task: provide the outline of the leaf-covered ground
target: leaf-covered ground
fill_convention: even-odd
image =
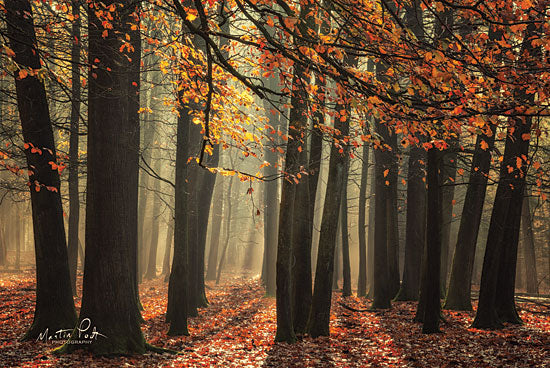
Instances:
[[[543,305],[527,302],[519,303],[521,316],[526,323],[522,326],[510,326],[500,331],[482,331],[469,328],[474,313],[460,313],[445,311],[446,322],[442,326],[442,334],[422,335],[418,324],[413,322],[415,303],[395,302],[391,310],[374,312],[356,312],[343,307],[342,303],[357,309],[368,308],[368,301],[355,298],[343,299],[335,292],[330,338],[311,339],[307,338],[293,345],[273,342],[276,325],[274,299],[266,298],[258,281],[242,278],[234,278],[219,286],[209,284],[207,292],[210,306],[200,311],[200,315],[190,320],[190,336],[178,338],[167,337],[168,325],[164,323],[167,286],[161,279],[145,282],[141,287],[142,302],[145,309],[143,331],[148,341],[155,345],[181,351],[180,355],[158,354],[112,358],[93,357],[85,352],[60,357],[51,355],[51,350],[62,343],[18,342],[19,338],[32,321],[34,302],[34,278],[31,272],[18,275],[0,274],[0,367],[205,367],[209,366],[232,367],[479,367],[550,367],[550,309]]]

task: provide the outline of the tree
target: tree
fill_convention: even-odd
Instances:
[[[523,199],[521,223],[521,230],[523,234],[524,246],[523,245],[525,263],[526,279],[526,292],[533,294],[537,294],[539,293],[537,277],[536,256],[533,229],[533,224],[530,206],[530,198],[527,196]]]
[[[138,60],[118,51],[126,35],[131,35],[131,27],[139,20],[139,9],[128,2],[110,2],[104,3],[91,3],[88,12],[89,44],[88,59],[91,67],[89,71],[88,116],[88,151],[86,225],[86,251],[82,303],[79,320],[79,326],[87,325],[102,335],[97,335],[87,344],[78,344],[81,337],[75,328],[70,340],[58,351],[67,353],[77,349],[85,349],[100,355],[143,353],[149,348],[143,337],[140,326],[141,319],[136,298],[137,226],[138,173],[139,145],[139,120],[137,116],[138,96],[136,87],[139,74],[127,72],[135,69],[135,64]],[[105,29],[102,17],[97,16],[103,12],[109,12],[113,18],[110,29]],[[130,38],[129,42],[140,42]],[[130,53],[136,49],[129,48]]]
[[[7,11],[8,34],[10,46],[14,53],[14,60],[20,69],[15,76],[17,102],[25,146],[25,152],[29,173],[29,184],[31,200],[36,260],[36,299],[34,319],[30,328],[24,336],[22,340],[33,340],[46,331],[55,331],[74,327],[76,320],[76,314],[73,303],[60,192],[60,183],[54,139],[44,84],[38,75],[32,71],[41,69],[39,52],[33,22],[33,15],[30,3],[26,0],[7,0],[5,4]]]
[[[79,153],[79,133],[81,88],[80,75],[80,65],[81,35],[80,28],[81,24],[80,11],[80,3],[77,1],[72,1],[72,14],[74,18],[72,30],[73,41],[71,51],[72,74],[71,78],[72,82],[71,97],[71,115],[69,157],[69,215],[68,238],[68,256],[72,290],[74,295],[76,295],[76,278],[78,259],[79,221],[80,210],[79,187]]]
[[[361,178],[359,196],[358,232],[359,246],[359,265],[357,293],[357,297],[364,297],[367,293],[367,260],[366,225],[366,210],[368,178],[369,150],[370,149],[368,145],[364,144],[362,149]]]
[[[499,180],[491,217],[482,272],[478,309],[472,326],[476,328],[502,328],[502,322],[522,323],[515,307],[514,291],[521,212],[528,166],[526,160],[529,148],[530,132],[533,121],[532,116],[515,116],[510,118],[503,159],[500,167]],[[540,24],[531,23],[527,26],[522,43],[519,62],[527,68],[531,67],[536,64],[540,56],[540,50],[532,40],[538,38]],[[533,93],[528,92],[530,73],[517,75],[523,83],[514,90],[517,103],[532,104],[535,97]]]

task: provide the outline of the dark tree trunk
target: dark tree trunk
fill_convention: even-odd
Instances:
[[[388,229],[389,215],[388,210],[390,207],[391,196],[389,182],[387,179],[388,173],[391,169],[392,161],[391,157],[392,153],[388,152],[387,148],[379,148],[374,151],[375,157],[375,205],[374,228],[374,268],[373,291],[373,298],[372,309],[385,309],[391,307],[391,298],[392,298],[389,280],[388,247]],[[390,133],[387,127],[381,122],[376,122],[376,128],[378,133],[385,140],[389,138]]]
[[[428,150],[427,177],[427,216],[426,243],[426,273],[423,279],[422,290],[424,294],[424,312],[422,333],[434,333],[439,332],[440,306],[440,271],[441,249],[441,192],[439,171],[441,154],[437,148],[434,147]]]
[[[208,220],[210,216],[210,209],[212,202],[214,188],[216,181],[216,174],[205,169],[200,172],[201,176],[199,194],[200,201],[198,204],[198,222],[199,226],[198,239],[198,248],[197,279],[197,307],[206,307],[208,303],[205,290],[205,272],[204,268],[205,260],[205,253],[208,224]],[[219,162],[219,145],[215,145],[213,149],[213,154],[206,159],[205,165],[208,167],[217,167]],[[216,206],[217,202],[212,205]]]
[[[232,219],[232,207],[231,194],[234,178],[234,176],[232,176],[229,183],[225,205],[227,212],[224,217],[226,218],[225,223],[225,232],[226,230],[225,239],[225,243],[220,257],[219,264],[217,269],[216,284],[219,284],[227,250],[229,245],[231,227]]]
[[[279,185],[279,180],[274,179],[278,173],[277,167],[278,155],[274,147],[267,145],[264,148],[264,160],[270,164],[264,168],[263,175],[269,179],[264,185],[264,206],[263,210],[264,224],[264,282],[266,289],[267,296],[275,296],[276,286],[276,261],[277,253],[278,209],[279,203],[278,199]],[[269,123],[275,132],[280,127],[279,116],[266,101],[264,107],[268,113]],[[269,88],[275,88],[277,84],[275,80],[270,79]],[[278,144],[277,135],[273,133],[273,141],[274,145]]]
[[[143,353],[147,348],[140,326],[140,317],[136,297],[135,265],[136,261],[138,180],[139,164],[139,120],[137,116],[138,91],[131,86],[139,85],[139,73],[127,73],[136,69],[136,57],[130,62],[126,54],[118,52],[121,34],[130,34],[131,23],[136,23],[136,8],[128,3],[109,3],[92,4],[88,11],[89,31],[89,63],[93,66],[89,73],[87,185],[86,228],[86,250],[82,303],[79,326],[85,325],[87,321],[105,336],[99,336],[89,344],[77,344],[72,340],[61,349],[68,352],[78,349],[85,349],[97,354],[120,354]],[[112,4],[118,8],[107,35],[103,34],[102,19],[97,16],[97,11],[104,11]],[[82,339],[75,330],[71,339],[76,340]]]
[[[387,141],[392,149],[391,154],[387,158],[391,160],[389,166],[389,172],[386,178],[389,182],[389,199],[387,202],[387,220],[388,272],[388,281],[389,283],[388,288],[391,299],[396,296],[400,287],[399,256],[399,236],[398,225],[397,182],[399,167],[399,163],[397,155],[397,142],[395,133],[391,135]]]
[[[449,142],[450,147],[448,152],[443,155],[442,167],[440,172],[442,189],[442,219],[441,258],[441,278],[440,283],[442,295],[445,295],[447,282],[450,245],[450,239],[452,222],[453,204],[454,194],[455,188],[454,183],[456,178],[458,151],[458,139],[454,139]]]
[[[170,267],[170,262],[172,250],[172,246],[174,233],[174,222],[170,212],[170,218],[167,225],[166,235],[165,242],[165,247],[163,261],[162,273],[161,275],[165,276],[165,282],[169,281]]]
[[[206,280],[213,281],[216,279],[216,271],[218,259],[219,246],[223,212],[224,193],[222,180],[217,181],[214,192],[212,221],[211,219],[212,229],[210,239],[210,248],[208,260],[208,265],[206,277]]]
[[[198,315],[199,297],[198,299],[199,246],[199,219],[198,212],[199,204],[203,199],[199,197],[201,193],[200,189],[201,169],[194,159],[188,160],[192,157],[198,157],[202,140],[201,127],[193,123],[190,123],[189,130],[189,146],[190,152],[187,160],[188,164],[187,179],[189,187],[188,204],[187,236],[188,238],[188,264],[189,268],[188,279],[188,315],[193,317]]]
[[[177,130],[176,165],[175,190],[174,255],[169,279],[168,300],[166,319],[170,324],[169,335],[189,335],[187,323],[188,313],[188,289],[187,285],[189,268],[188,263],[188,235],[187,230],[188,208],[188,199],[189,185],[187,179],[187,162],[189,142],[189,125],[192,124],[188,110],[182,105],[179,110]],[[182,93],[179,96],[181,101]]]
[[[410,148],[407,177],[407,201],[404,266],[402,283],[396,299],[402,301],[417,300],[419,295],[421,276],[421,262],[426,240],[426,186],[424,182],[425,174],[424,174],[426,158],[425,150],[421,147],[415,145]],[[405,20],[417,38],[423,41],[424,37],[424,31],[423,16],[419,0],[414,0],[406,8]]]
[[[525,264],[526,288],[527,293],[535,294],[539,293],[537,277],[535,246],[533,230],[533,224],[530,207],[529,199],[528,195],[523,199],[521,224],[524,242],[523,253]]]
[[[79,147],[80,96],[80,59],[81,39],[80,28],[81,24],[80,11],[80,2],[72,1],[72,14],[74,18],[72,29],[72,37],[73,41],[71,50],[72,74],[71,79],[72,83],[71,96],[71,118],[69,152],[69,176],[68,180],[69,192],[69,209],[68,232],[68,256],[69,266],[73,295],[76,295],[76,279],[78,259],[79,223],[80,202],[79,199],[79,180],[78,176],[79,166],[79,159],[78,155]]]
[[[138,220],[138,241],[137,245],[138,249],[137,257],[138,255],[137,272],[137,279],[138,283],[141,283],[145,272],[148,247],[147,248],[148,243],[146,240],[147,236],[146,229],[147,216],[146,216],[149,200],[148,192],[149,192],[150,175],[145,170],[141,170],[139,178]],[[144,129],[143,129],[141,146],[141,153],[142,159],[150,165],[151,163],[151,153],[152,147],[155,137],[155,124],[146,114],[143,123]]]
[[[469,184],[467,189],[456,243],[448,289],[444,308],[455,310],[472,310],[471,299],[470,300],[472,279],[477,240],[482,217],[484,203],[487,186],[488,174],[491,163],[491,155],[490,151],[494,145],[494,127],[491,136],[484,135],[478,136],[470,171]],[[482,141],[490,146],[485,151],[481,147]]]
[[[29,176],[36,260],[36,300],[33,324],[22,339],[34,340],[47,329],[52,333],[60,329],[73,328],[77,319],[73,302],[61,201],[59,172],[50,163],[56,164],[56,151],[44,85],[36,75],[27,74],[23,79],[20,74],[15,79],[16,94],[24,141],[27,146],[25,153],[29,171]],[[30,2],[26,0],[6,0],[5,5],[8,28],[7,32],[11,49],[15,52],[15,62],[24,70],[31,68],[36,71],[41,68]]]
[[[417,300],[419,296],[420,283],[421,279],[421,261],[426,239],[426,186],[424,180],[425,174],[424,174],[426,158],[425,150],[421,147],[412,146],[410,152],[407,179],[407,202],[405,255],[403,276],[403,280],[400,291],[395,299],[403,301]]]
[[[160,205],[161,205],[159,196],[160,186],[160,180],[155,179],[154,187],[152,212],[151,227],[151,234],[149,246],[149,254],[147,258],[147,269],[145,275],[145,279],[152,279],[156,278],[157,268],[157,253],[159,240],[160,220]],[[161,163],[160,158],[157,158],[154,167],[155,172],[161,175]]]
[[[368,217],[369,219],[367,231],[367,297],[372,298],[374,294],[374,253],[375,243],[374,239],[375,219],[375,202],[376,194],[375,196],[376,188],[374,156],[371,161],[371,181],[370,188],[369,209],[369,213]]]
[[[524,137],[529,135],[532,123],[532,117],[511,117],[509,130],[506,140],[504,155],[500,169],[499,180],[489,228],[481,279],[478,309],[472,326],[476,328],[502,328],[502,322],[521,323],[515,307],[514,295],[515,289],[515,277],[521,213],[528,164],[521,157],[528,157],[529,145],[529,140]],[[531,22],[525,32],[520,63],[526,67],[533,65],[541,53],[532,45],[531,38],[537,29],[537,24]],[[527,87],[523,87],[515,92],[515,96],[518,103],[532,104],[535,96],[526,92]]]
[[[343,282],[342,292],[343,296],[351,296],[351,271],[349,249],[348,215],[347,214],[348,210],[347,187],[349,171],[349,154],[348,150],[344,150],[344,154],[346,155],[345,171],[343,180],[341,204],[340,208],[341,212],[340,217],[341,230],[342,260]]]
[[[21,240],[22,242],[21,225],[22,217],[20,213],[18,212],[15,216],[14,231],[15,229],[15,249],[16,253],[15,258],[15,269],[20,271],[21,267]]]
[[[349,133],[349,123],[346,109],[346,115],[340,116],[336,115],[334,121],[335,132],[341,132],[333,138],[339,141],[331,146],[328,178],[320,234],[312,306],[308,323],[308,330],[311,337],[329,336],[329,325],[332,290],[332,280],[334,268],[334,260],[338,221],[339,217],[345,168],[347,159],[343,150],[344,139]],[[336,111],[341,111],[345,109],[343,105],[337,105]]]
[[[359,197],[358,231],[359,247],[359,267],[358,280],[357,297],[365,297],[367,293],[367,261],[366,226],[366,210],[368,177],[369,155],[370,147],[366,144],[363,145],[362,159],[361,180],[360,184]]]
[[[340,268],[341,262],[341,256],[342,254],[340,250],[341,248],[341,222],[338,222],[336,233],[335,247],[334,264],[332,283],[332,290],[336,291],[341,290],[338,283],[340,278],[341,272]]]

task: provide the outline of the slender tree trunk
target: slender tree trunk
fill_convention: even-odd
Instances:
[[[365,297],[367,293],[367,261],[366,226],[366,212],[368,177],[369,153],[369,145],[363,144],[361,178],[359,193],[359,203],[358,226],[359,252],[359,265],[358,282],[357,297]]]
[[[279,180],[274,179],[278,173],[276,166],[278,159],[278,155],[274,147],[267,145],[264,148],[264,153],[265,161],[270,164],[264,168],[264,176],[271,179],[264,183],[264,207],[263,211],[264,219],[264,281],[267,296],[275,296],[276,286],[276,264],[278,235],[277,232],[278,226],[277,222],[279,201],[278,202],[279,190]],[[269,123],[275,132],[278,130],[280,125],[279,116],[266,101],[264,107],[268,113]],[[277,81],[270,79],[270,88],[275,88]],[[275,133],[273,135],[273,144],[278,144]]]
[[[223,182],[219,179],[216,184],[214,192],[212,221],[211,219],[212,229],[210,239],[210,250],[208,260],[208,265],[206,277],[206,280],[211,281],[216,280],[216,268],[218,260],[218,256],[223,210],[224,197]]]
[[[452,221],[453,203],[455,188],[454,183],[456,178],[458,151],[458,139],[454,139],[449,143],[450,147],[450,152],[445,153],[443,157],[442,169],[440,170],[442,189],[442,221],[441,258],[441,279],[440,283],[442,295],[445,295],[447,282],[450,245],[450,240]]]
[[[72,80],[71,99],[71,123],[69,149],[69,204],[68,237],[68,256],[72,290],[76,297],[76,277],[78,260],[79,222],[80,207],[79,194],[79,181],[78,177],[79,165],[79,159],[78,155],[79,147],[80,96],[80,59],[81,39],[80,28],[81,24],[80,11],[80,2],[73,0],[72,5],[72,14],[74,19],[72,26],[72,38],[73,40],[71,52],[72,70],[71,82]]]
[[[219,284],[227,250],[229,245],[231,227],[232,219],[232,207],[231,194],[234,178],[234,176],[232,176],[229,183],[226,200],[225,207],[227,210],[225,225],[225,242],[223,250],[220,259],[217,271],[216,284]]]
[[[174,222],[172,218],[169,219],[167,226],[165,242],[165,247],[163,261],[162,275],[165,276],[164,282],[169,282],[170,268],[170,262],[172,250],[172,246],[174,234]]]
[[[351,271],[349,249],[348,215],[348,201],[347,188],[349,172],[349,152],[345,149],[346,158],[344,178],[342,189],[342,196],[340,209],[341,211],[341,216],[340,220],[341,224],[342,246],[342,255],[343,283],[342,292],[343,296],[351,296]]]
[[[25,340],[34,340],[47,329],[54,331],[73,327],[77,319],[73,303],[61,202],[59,172],[52,169],[51,163],[56,164],[56,151],[44,85],[36,75],[27,74],[23,79],[20,72],[15,78],[17,102],[24,140],[26,145],[25,153],[29,171],[29,176],[36,258],[36,276],[37,280],[35,313],[33,323],[23,338]],[[6,0],[5,4],[9,44],[15,55],[14,59],[23,71],[29,68],[36,70],[41,68],[33,20],[31,5],[28,0]]]
[[[391,153],[384,148],[375,149],[375,205],[374,228],[374,268],[373,291],[373,298],[372,309],[385,309],[391,307],[391,292],[389,280],[388,247],[388,226],[389,216],[388,209],[390,206],[388,203],[391,199],[389,180],[386,179],[392,163],[391,157]],[[377,132],[386,140],[390,134],[388,128],[381,122],[376,123]]]
[[[181,102],[180,103],[177,131],[176,164],[175,191],[174,253],[169,280],[168,301],[166,319],[170,324],[169,335],[189,335],[187,323],[188,313],[188,286],[187,288],[189,267],[188,266],[188,236],[187,229],[188,207],[188,199],[187,162],[189,142],[189,125],[192,124],[189,112]],[[183,93],[180,93],[179,100],[181,100]]]
[[[161,205],[159,196],[160,186],[160,181],[156,178],[154,185],[153,201],[151,225],[151,236],[149,246],[149,254],[147,258],[147,269],[145,275],[145,279],[152,279],[156,278],[157,268],[157,255],[159,239],[160,221],[160,205]],[[160,158],[157,158],[153,169],[160,175],[162,170]]]
[[[150,175],[145,170],[141,170],[139,180],[138,218],[138,245],[137,282],[141,283],[145,272],[148,241],[146,241],[146,226],[147,218],[146,214],[149,201],[148,191],[149,192]],[[143,120],[144,129],[142,134],[141,153],[142,159],[151,165],[151,151],[155,136],[155,123],[146,114]]]
[[[424,171],[426,159],[425,150],[421,147],[412,146],[410,152],[407,179],[407,198],[406,231],[405,256],[404,264],[403,279],[400,291],[395,299],[403,301],[418,299],[421,279],[421,260],[426,240],[426,186],[424,180],[425,176]]]
[[[523,246],[525,265],[526,288],[527,293],[535,294],[539,293],[538,287],[537,274],[536,261],[535,246],[533,230],[533,224],[530,207],[529,199],[528,195],[523,201],[522,210],[522,217],[521,221],[524,243],[524,248]]]
[[[375,243],[374,239],[375,219],[375,207],[376,189],[375,170],[374,157],[371,158],[371,179],[368,217],[367,242],[367,298],[373,298],[374,292],[374,253]]]
[[[22,217],[20,212],[19,211],[19,206],[16,207],[18,211],[14,218],[15,218],[14,228],[15,236],[15,248],[16,252],[15,261],[15,269],[20,271],[21,267],[21,243],[22,237],[21,230],[22,224],[21,226]]]
[[[439,169],[440,167],[441,154],[437,148],[434,147],[428,150],[427,179],[428,190],[427,191],[427,216],[431,221],[427,221],[426,240],[426,275],[423,279],[422,292],[425,293],[424,306],[423,326],[422,333],[432,333],[439,332],[440,306],[440,288],[441,234],[441,193]]]
[[[199,194],[200,201],[198,204],[198,221],[199,225],[198,240],[198,248],[197,291],[197,299],[199,307],[206,307],[208,303],[205,290],[205,272],[204,268],[205,260],[205,253],[208,224],[208,220],[210,216],[210,209],[212,202],[213,194],[216,181],[216,175],[207,170],[203,169],[201,175]],[[219,145],[215,145],[213,149],[213,154],[206,159],[205,165],[208,167],[217,167],[219,163]]]
[[[455,310],[472,310],[470,295],[477,240],[481,222],[490,166],[491,155],[490,151],[494,144],[494,132],[490,136],[482,135],[477,138],[469,179],[469,184],[466,193],[451,270],[449,285],[444,308]],[[490,146],[485,151],[481,147],[482,141]]]
[[[349,133],[348,111],[342,105],[337,105],[336,111],[346,111],[340,116],[336,115],[334,121],[335,131],[341,133],[334,138],[339,140],[331,146],[328,178],[320,234],[312,306],[309,318],[308,327],[309,332],[312,337],[329,336],[329,325],[332,290],[332,280],[334,268],[334,261],[337,226],[339,217],[345,168],[347,159],[343,149],[344,139]],[[348,62],[349,66],[355,64]]]

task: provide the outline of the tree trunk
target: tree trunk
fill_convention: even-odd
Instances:
[[[14,215],[15,221],[14,227],[15,233],[15,249],[16,253],[15,260],[15,269],[20,271],[21,267],[21,242],[22,238],[21,229],[22,225],[21,224],[22,218],[21,214],[19,210],[19,206],[16,206],[18,213]]]
[[[212,202],[214,188],[216,181],[216,175],[205,169],[201,170],[201,177],[199,193],[200,202],[198,204],[198,220],[199,224],[198,243],[199,248],[198,257],[197,282],[197,299],[199,307],[206,307],[208,303],[205,290],[205,272],[204,268],[205,260],[205,253],[208,224],[208,220],[210,216],[210,209]],[[208,167],[217,167],[219,163],[219,145],[213,146],[213,154],[205,159],[205,165]]]
[[[61,201],[59,172],[50,163],[56,164],[56,151],[44,85],[36,75],[29,74],[22,78],[21,71],[15,79],[17,102],[24,140],[26,145],[25,153],[29,171],[29,177],[36,259],[36,300],[33,324],[22,339],[33,340],[46,330],[54,331],[75,327],[76,315],[73,302]],[[15,54],[14,60],[22,69],[31,68],[36,71],[41,68],[30,2],[26,0],[5,0],[7,30],[10,46]]]
[[[78,155],[79,147],[80,96],[80,49],[81,35],[80,28],[81,24],[80,11],[80,2],[73,0],[72,5],[72,14],[74,18],[72,26],[72,37],[71,62],[72,74],[71,79],[72,83],[71,96],[71,118],[69,149],[69,176],[68,180],[69,192],[69,209],[68,232],[68,256],[69,266],[73,295],[77,295],[76,288],[76,279],[78,259],[79,223],[80,206],[79,195],[79,159]]]
[[[443,160],[442,167],[440,172],[442,189],[442,217],[441,260],[441,278],[440,283],[442,295],[445,295],[447,282],[450,245],[450,240],[452,221],[453,203],[455,187],[454,185],[456,177],[458,152],[458,139],[454,139],[449,142],[450,147],[448,152],[443,155]]]
[[[163,266],[161,275],[165,276],[165,282],[169,281],[170,267],[170,262],[172,250],[172,246],[174,233],[174,222],[170,212],[170,218],[167,224],[166,236],[165,241],[165,247],[163,261]]]
[[[145,170],[141,170],[139,178],[138,220],[138,252],[137,275],[138,283],[141,283],[145,272],[147,251],[146,230],[145,232],[147,215],[146,214],[148,206],[149,200],[148,194],[149,190],[150,175]],[[146,115],[145,114],[143,121],[144,128],[142,133],[141,152],[142,159],[151,165],[151,155],[152,147],[155,137],[155,122]]]
[[[365,297],[367,293],[367,261],[366,226],[366,210],[368,178],[369,152],[370,147],[367,144],[363,144],[361,178],[359,193],[359,203],[358,226],[359,252],[359,267],[358,280],[357,297]]]
[[[489,228],[481,279],[479,302],[475,319],[472,326],[476,328],[502,328],[502,322],[521,323],[515,307],[514,294],[517,251],[522,206],[525,184],[525,178],[528,166],[521,157],[528,157],[529,140],[524,138],[529,135],[532,123],[532,117],[512,117],[506,141],[504,154],[499,175],[500,180],[498,185]],[[528,67],[537,59],[539,52],[531,43],[531,38],[539,25],[531,22],[525,32],[520,63]],[[523,87],[514,93],[518,103],[532,104],[535,96],[526,92],[527,87]]]
[[[423,324],[422,333],[434,333],[439,332],[440,306],[440,289],[441,233],[441,192],[439,171],[441,154],[437,148],[433,147],[428,150],[427,179],[428,188],[427,193],[427,217],[426,244],[426,277],[423,279],[422,292],[425,293]]]
[[[225,242],[223,250],[220,259],[217,271],[216,281],[216,285],[219,284],[227,250],[229,245],[230,233],[231,229],[232,217],[232,207],[231,194],[234,178],[234,176],[232,176],[229,183],[226,200],[225,207],[227,209],[225,225]]]
[[[470,300],[472,279],[477,240],[483,212],[483,208],[487,186],[488,175],[491,163],[491,155],[490,151],[494,145],[494,130],[490,136],[484,135],[478,136],[470,171],[469,184],[467,189],[456,243],[448,289],[444,308],[455,310],[472,310],[471,299]],[[490,146],[485,151],[481,147],[482,141]]]
[[[188,301],[188,274],[189,270],[188,263],[188,236],[187,229],[188,207],[188,195],[189,185],[187,179],[187,162],[189,142],[189,125],[192,124],[189,112],[183,105],[180,105],[177,129],[176,166],[175,189],[174,255],[169,279],[168,300],[166,319],[170,324],[169,335],[189,335],[187,323],[188,313],[187,305]],[[179,98],[180,102],[183,93],[180,93]]]
[[[342,260],[343,281],[342,294],[344,297],[351,296],[351,271],[349,249],[348,215],[348,201],[347,188],[349,172],[349,154],[348,150],[344,150],[344,154],[346,155],[345,171],[343,180],[341,206],[340,207],[341,213],[340,224],[341,222],[342,248]]]
[[[109,1],[104,4],[91,4],[88,11],[89,31],[89,63],[93,66],[89,73],[87,185],[86,228],[86,250],[82,303],[79,326],[95,327],[99,335],[88,344],[77,344],[82,339],[75,328],[71,340],[63,346],[62,351],[70,352],[76,349],[85,349],[103,355],[143,353],[147,348],[140,326],[140,317],[136,296],[136,263],[138,178],[139,168],[139,145],[138,90],[132,85],[139,85],[139,73],[134,72],[140,65],[134,54],[128,56],[118,52],[120,34],[131,34],[131,24],[136,22],[134,15],[137,8],[128,3],[114,3]],[[102,19],[97,16],[98,12],[106,10],[113,3],[118,9],[107,35],[103,33]]]
[[[523,199],[521,224],[524,242],[524,248],[523,246],[525,265],[526,287],[527,293],[534,294],[539,294],[538,285],[536,263],[535,244],[533,230],[533,223],[531,214],[529,197],[527,196]]]
[[[373,298],[372,309],[385,309],[391,307],[391,298],[392,298],[389,280],[388,247],[388,229],[389,215],[388,210],[390,207],[389,201],[391,201],[390,182],[386,178],[391,168],[392,163],[391,154],[386,148],[379,148],[374,151],[375,157],[375,195],[374,238],[374,268],[373,291]],[[376,122],[376,128],[379,135],[386,141],[390,135],[388,128],[381,122]]]
[[[406,225],[405,258],[404,263],[403,280],[400,291],[395,299],[402,301],[418,300],[421,277],[421,261],[426,239],[426,185],[423,179],[425,176],[424,172],[426,157],[425,150],[421,147],[412,146],[410,152],[407,179],[407,202]]]
[[[155,178],[154,187],[151,225],[151,235],[149,245],[149,254],[147,258],[147,269],[145,275],[145,279],[152,279],[156,278],[157,264],[157,254],[159,238],[160,222],[160,205],[161,205],[159,196],[160,186],[160,181]],[[155,164],[153,166],[155,172],[161,175],[161,162],[160,158],[156,158]]]
[[[212,229],[210,239],[210,248],[208,260],[208,265],[206,277],[206,280],[211,281],[216,280],[216,268],[218,260],[218,254],[222,221],[224,197],[223,181],[218,180],[214,190],[213,208],[212,221],[211,219]]]
[[[348,110],[342,105],[336,105],[336,111],[346,111],[342,116],[335,115],[334,122],[335,132],[341,132],[333,138],[339,141],[331,146],[328,178],[320,234],[312,306],[309,318],[308,327],[309,332],[312,337],[329,336],[329,325],[332,290],[332,283],[337,227],[339,217],[346,162],[345,150],[343,150],[344,140],[349,134]]]
[[[278,209],[279,203],[278,199],[279,193],[279,180],[275,178],[278,173],[277,165],[278,155],[274,147],[267,145],[264,148],[264,160],[270,164],[264,168],[263,175],[269,179],[264,185],[264,206],[263,210],[264,224],[264,282],[266,289],[267,296],[275,296],[276,288],[276,265],[277,249]],[[263,108],[268,112],[269,125],[276,131],[279,130],[280,123],[278,115],[266,101]],[[274,79],[270,79],[268,86],[275,89],[277,83]],[[274,145],[278,144],[275,133],[273,139]]]

